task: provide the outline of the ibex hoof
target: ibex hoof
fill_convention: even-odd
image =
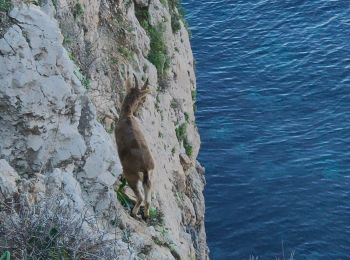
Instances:
[[[135,219],[140,221],[141,220],[143,219],[138,215],[132,213],[130,214],[132,218],[133,217]]]

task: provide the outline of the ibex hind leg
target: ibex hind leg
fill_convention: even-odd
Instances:
[[[139,188],[136,181],[136,183],[130,184],[129,182],[129,185],[133,191],[135,195],[137,200],[135,205],[133,209],[132,210],[131,215],[134,217],[136,217],[139,211],[141,204],[143,200],[143,198]]]
[[[143,181],[143,185],[145,196],[145,209],[144,213],[146,219],[147,218],[149,217],[149,211],[151,203],[152,193],[151,189],[152,187],[151,181],[150,178],[150,173],[151,172],[147,171],[145,173],[144,171]]]

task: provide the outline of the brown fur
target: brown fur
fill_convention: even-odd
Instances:
[[[154,162],[144,136],[138,124],[134,115],[140,105],[145,101],[146,95],[150,92],[148,86],[148,79],[141,89],[139,89],[136,77],[135,78],[136,87],[133,86],[129,77],[127,80],[126,85],[128,92],[123,102],[119,120],[115,130],[115,134],[119,155],[123,168],[123,173],[129,185],[136,195],[137,201],[135,206],[132,211],[132,215],[136,217],[143,199],[141,192],[138,185],[139,181],[142,181],[145,195],[145,217],[149,217],[149,210],[151,199],[151,175],[154,168]]]

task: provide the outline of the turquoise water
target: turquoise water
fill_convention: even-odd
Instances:
[[[202,146],[199,158],[206,168],[206,226],[211,259],[248,259],[252,254],[260,259],[274,259],[282,256],[282,242],[286,256],[295,249],[295,259],[350,259],[350,48],[350,1],[344,0],[255,0],[219,0],[205,1],[183,0],[192,33],[192,45],[197,64],[198,102],[197,122],[201,133]]]

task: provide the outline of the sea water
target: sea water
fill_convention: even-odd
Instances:
[[[196,115],[202,141],[199,159],[206,168],[206,227],[211,259],[247,259],[251,256],[257,256],[261,259],[287,258],[295,249],[295,259],[350,259],[350,0],[213,0],[209,1],[183,0],[192,34],[191,40],[195,58],[198,90],[197,111]]]

